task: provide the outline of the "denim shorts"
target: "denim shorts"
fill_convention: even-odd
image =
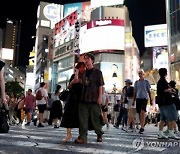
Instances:
[[[174,104],[170,104],[170,105],[161,106],[159,107],[160,113],[160,120],[165,121],[176,121],[177,119],[177,113],[176,108]]]
[[[32,113],[33,111],[33,109],[31,108],[25,108],[25,113],[27,114],[28,113]]]

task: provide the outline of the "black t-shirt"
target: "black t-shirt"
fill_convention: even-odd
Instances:
[[[126,95],[128,97],[133,97],[134,93],[134,87],[130,86],[129,89],[127,86]]]
[[[169,88],[168,82],[167,82],[165,78],[160,78],[157,84],[157,96],[159,96],[163,98],[164,98],[165,102],[160,104],[163,105],[168,105],[173,103],[172,100],[172,98],[171,93],[167,92],[164,91]]]
[[[104,85],[104,81],[102,73],[99,69],[93,68],[89,70],[87,68],[85,75],[83,79],[83,96],[82,100],[83,102],[92,103],[97,103],[97,101],[99,94],[99,87]]]
[[[0,60],[0,72],[5,65],[5,63],[4,62]]]

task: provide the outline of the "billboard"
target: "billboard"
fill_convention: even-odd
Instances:
[[[80,36],[80,54],[87,52],[101,50],[124,50],[124,20],[116,19],[108,19],[104,20],[100,20],[92,21],[87,24],[87,31],[85,27],[83,27],[83,31],[79,33],[84,35],[82,36]]]
[[[117,93],[121,91],[123,86],[124,81],[123,80],[123,63],[106,62],[101,62],[100,67],[101,71],[102,71],[105,84],[105,90],[109,93],[113,92],[114,91],[113,88],[115,87],[117,89],[116,92]]]
[[[153,67],[154,69],[167,68],[168,70],[168,61],[169,63],[168,53],[167,46],[163,46],[165,47],[153,47]]]
[[[1,59],[8,60],[13,60],[14,50],[12,49],[6,48],[2,48],[1,51],[1,56],[0,54]]]
[[[159,25],[145,26],[145,47],[149,47],[162,46],[167,46],[167,24],[161,24]]]
[[[68,15],[77,10],[77,13],[80,14],[81,12],[81,7],[82,7],[81,3],[71,3],[69,4],[65,4],[64,7],[64,17],[68,16]]]
[[[75,24],[77,20],[77,16],[78,16],[77,10],[75,11],[57,23],[55,24],[54,41],[54,47],[57,47],[75,38],[76,32]]]
[[[91,8],[96,8],[102,6],[107,6],[120,5],[124,3],[124,0],[91,0]]]
[[[65,17],[70,14],[76,10],[78,11],[78,18],[79,18],[83,21],[90,21],[90,17],[92,9],[90,7],[90,2],[83,2],[81,3],[75,3],[65,4],[64,7],[64,17]]]

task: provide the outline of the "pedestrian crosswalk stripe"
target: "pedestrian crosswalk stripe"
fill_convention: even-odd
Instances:
[[[48,127],[41,128],[33,127],[27,127],[23,129],[19,127],[20,128],[16,127],[10,129],[9,133],[5,134],[0,134],[0,136],[5,137],[0,140],[0,144],[3,145],[11,145],[29,147],[34,146],[32,147],[47,149],[72,152],[83,153],[90,153],[97,154],[101,153],[108,154],[113,153],[111,154],[128,153],[133,153],[135,150],[135,153],[147,153],[158,153],[168,148],[160,147],[152,147],[148,146],[145,144],[143,148],[138,151],[134,148],[132,144],[134,139],[139,138],[144,138],[144,141],[153,141],[157,139],[157,135],[153,132],[148,134],[144,134],[142,135],[137,133],[127,133],[121,130],[117,129],[106,130],[103,136],[103,142],[101,143],[97,143],[96,140],[97,135],[96,135],[94,131],[89,131],[88,134],[88,143],[86,144],[76,144],[71,140],[70,142],[66,143],[62,141],[66,134],[66,129],[64,128],[54,129],[51,125],[51,127],[46,126]],[[72,129],[73,139],[74,140],[78,135],[78,129]],[[18,141],[16,142],[12,141],[12,138],[16,140]]]

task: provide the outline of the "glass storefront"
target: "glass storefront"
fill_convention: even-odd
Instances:
[[[179,77],[180,71],[179,66],[180,68],[180,63],[179,58],[180,60],[180,0],[169,0],[169,7],[170,15],[169,13],[170,21],[170,48],[171,54],[170,52],[171,58],[171,79],[176,81],[178,85],[180,84]]]

